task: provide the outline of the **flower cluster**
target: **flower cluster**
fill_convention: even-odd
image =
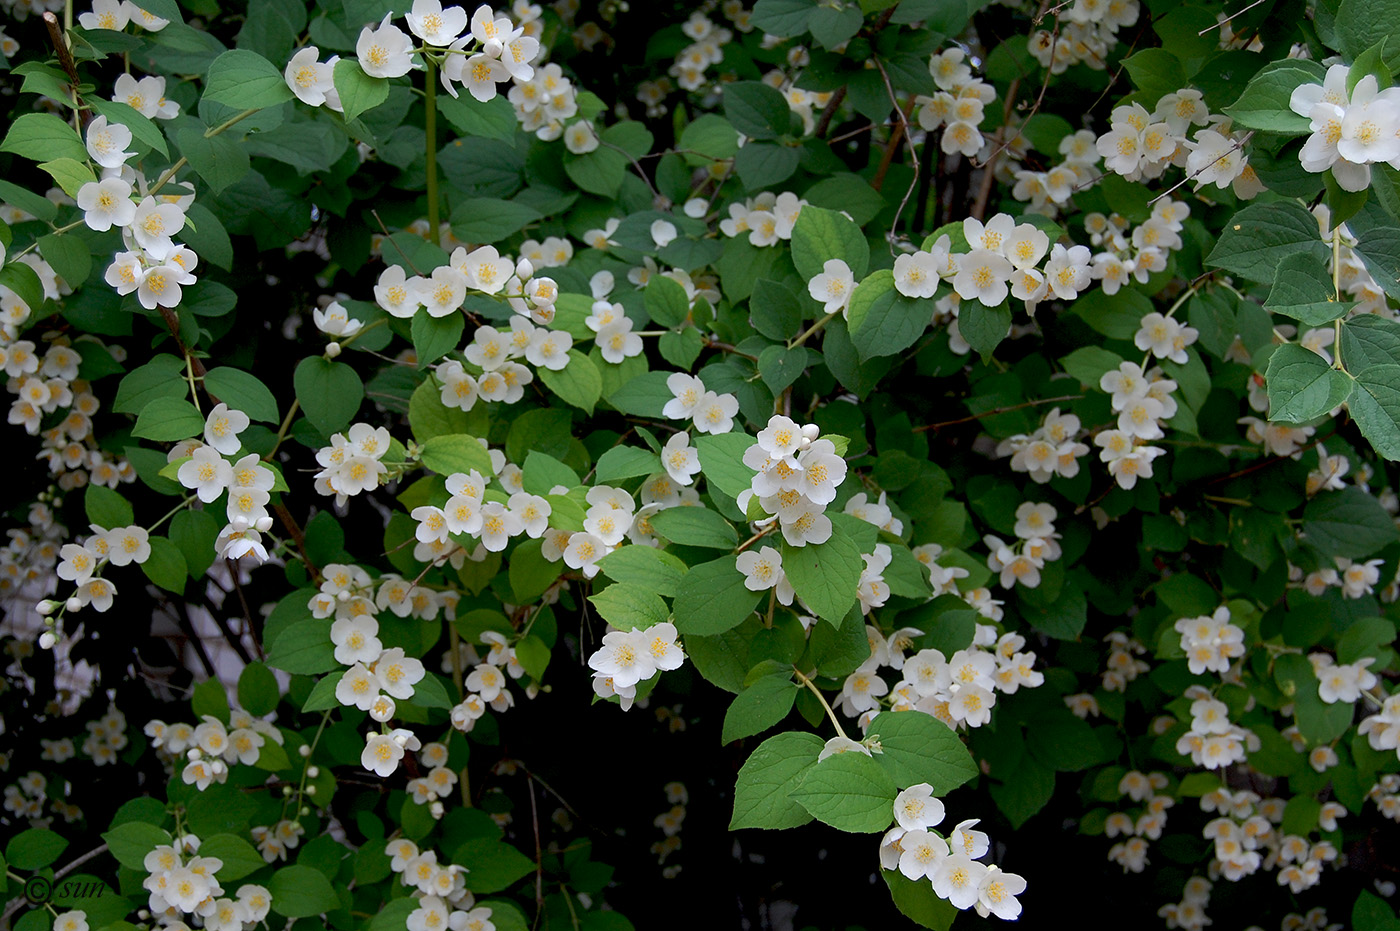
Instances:
[[[678,668],[685,656],[676,642],[677,630],[669,621],[647,627],[628,630],[612,630],[604,635],[601,647],[588,657],[588,665],[594,672],[593,687],[596,694],[603,698],[618,697],[623,710],[628,710],[634,702],[638,684],[651,678],[659,672]]]
[[[1289,106],[1293,112],[1308,119],[1311,133],[1299,154],[1301,165],[1307,172],[1318,173],[1330,170],[1339,187],[1350,192],[1365,191],[1371,184],[1371,164],[1388,162],[1391,168],[1400,168],[1400,88],[1380,89],[1376,75],[1363,75],[1348,92],[1348,65],[1336,64],[1329,68],[1322,84],[1302,83],[1291,94]]]
[[[1063,413],[1055,406],[1044,418],[1040,427],[1031,434],[1016,434],[1000,442],[996,451],[998,456],[1011,456],[1010,467],[1015,472],[1025,472],[1037,484],[1045,484],[1057,475],[1066,478],[1072,478],[1079,473],[1079,459],[1090,451],[1088,446],[1077,439],[1081,429],[1080,419],[1073,414]]]
[[[200,838],[187,833],[174,839],[172,844],[158,845],[146,855],[143,865],[149,875],[141,885],[150,892],[149,909],[156,914],[170,912],[201,916],[205,929],[212,931],[239,931],[262,922],[268,917],[272,896],[266,888],[251,884],[240,886],[234,899],[228,898],[217,880],[217,874],[224,864],[219,858],[198,856]]]
[[[929,880],[936,894],[960,910],[972,908],[983,918],[993,914],[1004,920],[1016,920],[1022,907],[1016,897],[1027,888],[1024,878],[978,861],[988,853],[990,842],[988,835],[975,829],[978,819],[963,820],[944,836],[933,830],[946,816],[945,806],[926,782],[906,788],[895,797],[893,808],[896,825],[882,837],[879,853],[882,868],[898,871],[912,881]]]
[[[1189,756],[1194,764],[1211,769],[1220,769],[1245,760],[1247,752],[1258,748],[1260,741],[1255,732],[1230,722],[1228,705],[1212,696],[1209,691],[1200,686],[1191,686],[1184,697],[1192,699],[1190,710],[1192,717],[1191,726],[1176,742],[1176,751],[1184,756]]]
[[[763,192],[742,202],[736,201],[728,205],[728,217],[719,222],[720,232],[731,238],[747,233],[749,243],[757,247],[774,246],[781,242],[790,240],[797,220],[802,208],[808,202],[791,192]]]
[[[183,758],[186,762],[181,771],[182,781],[202,791],[214,782],[223,783],[227,779],[230,765],[237,763],[249,766],[256,764],[264,746],[270,741],[280,746],[285,741],[282,733],[275,726],[240,709],[232,709],[228,725],[211,715],[203,715],[201,724],[191,725],[183,722],[172,724],[156,719],[149,722],[143,730],[162,757],[174,763]]]
[[[467,644],[462,656],[457,661],[464,668],[470,663],[471,669],[464,678],[465,698],[451,710],[452,725],[464,733],[470,732],[488,707],[498,712],[504,712],[514,705],[514,695],[507,686],[510,679],[520,679],[524,674],[524,668],[519,662],[515,648],[510,646],[504,634],[488,630],[480,634],[480,643],[489,647],[485,657],[480,656],[474,646]],[[538,688],[532,683],[526,690],[527,697],[534,698]],[[444,661],[450,670],[452,659],[449,655]]]
[[[680,833],[687,811],[686,806],[689,801],[688,791],[682,782],[670,782],[665,787],[667,801],[671,807],[657,816],[652,823],[663,833],[662,839],[653,843],[650,848],[650,852],[657,856],[659,865],[663,866],[662,873],[663,878],[676,878],[682,867],[678,864],[665,865],[665,861],[682,847]]]
[[[343,504],[346,498],[376,488],[388,469],[382,461],[391,448],[391,439],[387,428],[375,428],[366,423],[355,423],[345,432],[331,435],[331,445],[318,450],[316,457],[321,469],[315,476],[315,490],[322,495],[335,495],[339,504]]]
[[[1210,671],[1222,674],[1228,673],[1232,660],[1244,655],[1244,630],[1231,622],[1231,612],[1227,606],[1222,605],[1214,611],[1212,615],[1178,619],[1173,627],[1181,636],[1180,644],[1187,657],[1189,671],[1196,676]]]
[[[1109,849],[1108,859],[1122,867],[1125,872],[1141,872],[1147,861],[1148,841],[1159,839],[1166,825],[1168,809],[1174,805],[1175,798],[1158,793],[1170,784],[1164,773],[1145,774],[1132,769],[1120,779],[1117,788],[1120,799],[1124,797],[1143,806],[1136,815],[1122,810],[1111,812],[1105,820],[1103,830],[1108,839],[1124,836],[1125,840],[1117,842]]]
[[[1057,515],[1056,509],[1048,503],[1023,502],[1016,510],[1014,532],[1017,540],[1010,544],[993,535],[984,536],[983,541],[988,548],[987,567],[999,575],[1002,588],[1013,588],[1017,583],[1029,588],[1039,587],[1040,571],[1046,563],[1060,558],[1061,550],[1053,523]]]
[[[85,29],[123,31],[130,24],[134,23],[139,27],[149,32],[159,32],[168,25],[169,21],[148,12],[129,0],[93,0],[91,11],[79,14],[77,18],[79,24]]]
[[[1264,799],[1249,791],[1234,792],[1222,787],[1201,797],[1201,809],[1206,812],[1218,812],[1220,816],[1205,824],[1203,837],[1213,841],[1219,874],[1230,881],[1238,881],[1263,869],[1277,869],[1276,881],[1296,893],[1318,884],[1324,864],[1338,860],[1339,852],[1331,842],[1324,840],[1313,842],[1298,834],[1283,834],[1276,826],[1284,820],[1285,800],[1276,798]],[[1346,813],[1343,807],[1333,801],[1320,813],[1319,828],[1336,831],[1336,819]]]
[[[495,925],[491,922],[492,908],[485,906],[475,907],[475,898],[466,885],[467,868],[456,864],[439,862],[436,850],[420,850],[414,842],[403,837],[388,841],[384,854],[390,858],[390,865],[404,887],[412,889],[417,906],[407,919],[407,927],[412,931],[429,931],[433,929],[460,931],[494,931]]]
[[[1082,63],[1095,70],[1103,70],[1107,67],[1109,51],[1115,46],[1118,29],[1136,24],[1140,11],[1139,0],[1075,0],[1058,23],[1058,27],[1053,33],[1042,29],[1031,32],[1028,43],[1028,50],[1038,63],[1052,74],[1062,73],[1072,65]]]
[[[1102,430],[1094,436],[1093,443],[1101,448],[1100,457],[1121,488],[1132,489],[1139,478],[1152,478],[1153,460],[1166,453],[1166,449],[1149,445],[1149,441],[1166,436],[1161,423],[1176,414],[1179,405],[1172,394],[1178,386],[1159,367],[1144,372],[1142,367],[1133,362],[1124,362],[1102,375],[1099,385],[1109,395],[1112,409],[1118,416],[1116,429]]]
[[[723,61],[723,47],[733,39],[732,31],[716,24],[702,12],[693,12],[680,29],[692,42],[680,51],[666,72],[674,78],[681,89],[688,91],[701,90],[708,82],[706,72],[711,65],[717,65]]]
[[[835,499],[836,489],[845,479],[848,467],[831,440],[818,438],[819,428],[814,424],[800,425],[784,415],[774,415],[743,455],[744,464],[755,471],[750,487],[738,497],[738,506],[746,511],[752,501],[767,515],[757,523],[767,525],[777,520],[784,538],[791,547],[823,543],[831,537],[832,523],[825,513],[826,506]]]
[[[920,96],[915,100],[919,107],[917,118],[920,128],[930,133],[945,125],[939,145],[945,154],[961,153],[966,158],[975,158],[984,147],[984,138],[979,128],[984,118],[984,108],[996,100],[996,92],[991,85],[973,77],[963,48],[955,46],[932,56],[929,63],[929,70],[939,90],[931,97]]]

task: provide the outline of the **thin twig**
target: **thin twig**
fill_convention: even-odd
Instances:
[[[1056,397],[1040,399],[1014,405],[993,408],[980,413],[958,419],[924,425],[914,428],[911,432],[923,432],[974,421],[987,417],[1031,407],[1082,399],[1085,395],[1069,395]]]
[[[1212,25],[1198,31],[1198,36],[1203,36],[1210,31],[1224,26],[1237,16],[1241,15],[1266,1],[1264,0],[1255,0],[1252,3]]]

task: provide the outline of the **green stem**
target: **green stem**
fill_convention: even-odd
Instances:
[[[1334,300],[1341,302],[1340,285],[1340,222],[1333,222],[1332,239]],[[1333,368],[1341,370],[1343,366],[1341,345],[1342,341],[1342,320],[1339,316],[1334,322]]]
[[[813,693],[821,704],[835,728],[838,736],[843,738],[847,737],[833,710],[813,681],[794,667],[794,676]]]
[[[264,461],[270,461],[286,438],[287,433],[294,418],[299,409],[299,399],[294,398],[292,404],[279,428],[273,449],[264,457]]]
[[[250,108],[237,114],[218,126],[207,130],[204,134],[205,138],[211,138],[221,134],[242,120],[258,112],[260,108]],[[188,164],[188,159],[183,156],[163,172],[147,193],[153,196],[183,167]]]
[[[823,329],[838,314],[832,313],[815,322],[811,327],[797,337],[788,347],[790,349],[798,347],[802,345],[812,336]]]
[[[435,244],[438,240],[439,213],[436,156],[436,88],[437,68],[434,62],[425,56],[426,72],[425,97],[426,172],[427,180],[427,216],[430,236]]]

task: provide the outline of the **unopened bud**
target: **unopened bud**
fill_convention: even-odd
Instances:
[[[67,599],[65,603],[66,611],[75,612],[81,609],[82,603],[75,595]]]
[[[339,356],[342,348],[339,342],[330,342],[325,349],[325,356],[330,359],[333,359]]]
[[[40,636],[38,641],[41,648],[47,650],[53,649],[56,643],[56,637],[53,631],[46,630]]]
[[[60,603],[56,601],[46,599],[39,602],[36,606],[36,612],[42,616],[47,616],[51,614],[56,610]]]
[[[307,774],[308,778],[314,779],[319,776],[319,767],[313,765],[307,768]]]
[[[309,744],[304,744],[299,747],[298,752],[303,758],[311,756],[311,748]]]
[[[314,785],[306,786],[305,793],[308,796],[314,797],[318,788]]]

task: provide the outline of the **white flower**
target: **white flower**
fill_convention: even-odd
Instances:
[[[93,0],[92,11],[78,15],[78,22],[84,29],[93,30],[102,29],[120,31],[124,29],[130,20],[130,13],[121,0]]]
[[[809,293],[813,299],[823,304],[823,309],[827,314],[844,313],[848,308],[855,285],[853,273],[847,263],[839,259],[830,259],[823,264],[823,272],[816,275],[808,284]]]
[[[393,13],[387,13],[377,28],[364,26],[356,43],[356,53],[361,66],[369,76],[381,78],[394,78],[408,73],[414,67],[411,52],[412,43],[404,32],[390,23]]]
[[[707,391],[697,404],[692,414],[692,421],[696,430],[701,433],[720,434],[729,432],[733,425],[733,417],[738,414],[739,406],[737,398],[731,394],[718,394]]]
[[[596,562],[612,550],[601,538],[591,533],[579,532],[571,536],[562,555],[565,564],[572,568],[581,570],[586,578],[593,578],[599,571]]]
[[[297,51],[289,61],[284,71],[284,78],[290,90],[303,102],[312,106],[321,106],[327,102],[327,95],[335,91],[333,76],[333,65],[318,62],[319,52],[317,46],[305,46]]]
[[[137,289],[138,300],[145,309],[154,309],[158,306],[169,307],[178,306],[182,298],[180,279],[185,277],[185,271],[181,267],[162,264],[148,269],[141,275]]]
[[[940,864],[949,854],[948,845],[943,839],[935,834],[921,828],[907,831],[899,840],[902,851],[898,861],[898,868],[903,875],[912,880],[917,880],[932,876]]]
[[[663,408],[663,415],[670,419],[689,419],[701,402],[707,394],[704,384],[699,378],[681,373],[673,373],[667,377],[667,386],[674,396]]]
[[[392,316],[403,318],[411,318],[422,303],[419,297],[419,278],[407,279],[403,268],[392,264],[381,273],[373,290],[377,304]]]
[[[159,76],[148,76],[138,79],[129,74],[122,74],[117,77],[113,87],[113,100],[127,104],[147,118],[154,119],[171,119],[179,115],[179,103],[165,99],[166,78]]]
[[[312,312],[313,321],[318,330],[330,336],[344,338],[356,333],[364,326],[361,322],[350,317],[345,307],[338,302],[332,301],[324,310],[316,309]]]
[[[233,467],[220,455],[218,450],[210,446],[202,446],[194,452],[192,458],[181,466],[177,472],[177,478],[182,486],[195,491],[202,502],[211,504],[232,483],[234,475]]]
[[[782,567],[780,551],[768,546],[763,546],[757,552],[749,550],[739,554],[736,561],[736,567],[745,577],[745,587],[752,591],[765,591],[778,585],[785,577]]]
[[[911,255],[901,255],[896,258],[893,271],[896,290],[902,295],[913,298],[930,298],[934,296],[940,279],[938,265],[932,254],[924,251],[918,251]]]
[[[469,283],[466,275],[454,267],[448,265],[435,268],[430,277],[418,279],[417,301],[423,304],[431,317],[444,317],[458,310],[464,301]]]
[[[893,807],[897,823],[908,832],[933,827],[941,823],[945,815],[945,809],[941,800],[933,797],[932,788],[928,783],[921,783],[907,788],[896,797]]]
[[[171,238],[185,226],[185,216],[180,207],[174,204],[158,202],[155,197],[147,197],[138,205],[129,228],[137,243],[144,249],[158,258],[164,258],[173,247]]]
[[[650,678],[657,669],[650,646],[643,631],[612,631],[604,635],[601,648],[589,657],[588,664],[597,674],[610,678],[615,689],[633,686],[642,680]]]
[[[663,248],[676,238],[677,232],[675,225],[665,220],[658,219],[650,225],[650,234],[653,241],[658,248]]]
[[[668,475],[681,486],[691,485],[694,475],[701,470],[697,449],[689,445],[690,441],[689,434],[682,431],[673,435],[666,443],[661,453],[662,463]]]
[[[987,249],[976,249],[969,253],[958,257],[958,271],[953,280],[954,289],[962,300],[978,300],[986,306],[996,306],[1006,299],[1009,289],[1007,284],[1013,273],[1012,263],[998,252]]]
[[[404,755],[404,748],[389,735],[375,734],[369,736],[361,757],[362,766],[382,777],[391,775]]]
[[[616,322],[598,331],[596,341],[604,361],[614,364],[621,364],[624,358],[639,355],[642,351],[643,345],[641,337],[632,331],[632,320],[623,315]]]
[[[960,909],[970,908],[978,899],[978,891],[988,871],[988,867],[972,860],[964,854],[953,853],[941,860],[931,877],[935,893]]]
[[[569,363],[569,351],[572,347],[572,337],[568,332],[560,330],[548,330],[540,327],[531,337],[524,356],[531,364],[554,371],[562,371]]]
[[[122,528],[111,529],[106,535],[109,562],[114,566],[124,566],[134,562],[138,564],[143,563],[149,558],[151,550],[146,529],[133,525]]]
[[[347,665],[362,664],[372,664],[383,651],[382,644],[378,637],[379,627],[378,622],[370,615],[340,618],[333,623],[330,633],[331,640],[336,647],[334,655],[337,662]]]
[[[223,402],[213,408],[207,418],[204,433],[204,439],[206,444],[221,453],[228,455],[236,454],[242,446],[237,436],[250,425],[250,418],[242,411],[231,409]]]
[[[123,151],[132,141],[132,132],[120,123],[109,123],[105,116],[97,116],[88,125],[86,137],[86,145],[88,153],[97,164],[104,168],[121,168],[128,159],[135,155],[135,151]]]
[[[993,864],[987,868],[978,885],[975,907],[978,914],[985,918],[989,913],[1005,920],[1016,920],[1021,912],[1021,906],[1015,897],[1026,889],[1026,880],[1018,874],[1005,873]]]
[[[117,176],[84,184],[79,190],[76,199],[78,207],[85,211],[84,221],[88,227],[96,231],[106,231],[113,226],[124,227],[132,223],[136,214],[136,205],[130,198],[132,186]]]
[[[495,98],[497,94],[496,84],[511,80],[511,74],[499,58],[480,53],[469,56],[457,53],[471,40],[465,38],[453,43],[441,73],[443,84],[452,96],[458,96],[454,83],[464,84],[473,97],[479,101],[486,102]]]
[[[410,31],[429,45],[440,47],[448,47],[466,28],[468,19],[466,11],[457,5],[444,9],[439,0],[414,0],[411,10],[405,15]]]

